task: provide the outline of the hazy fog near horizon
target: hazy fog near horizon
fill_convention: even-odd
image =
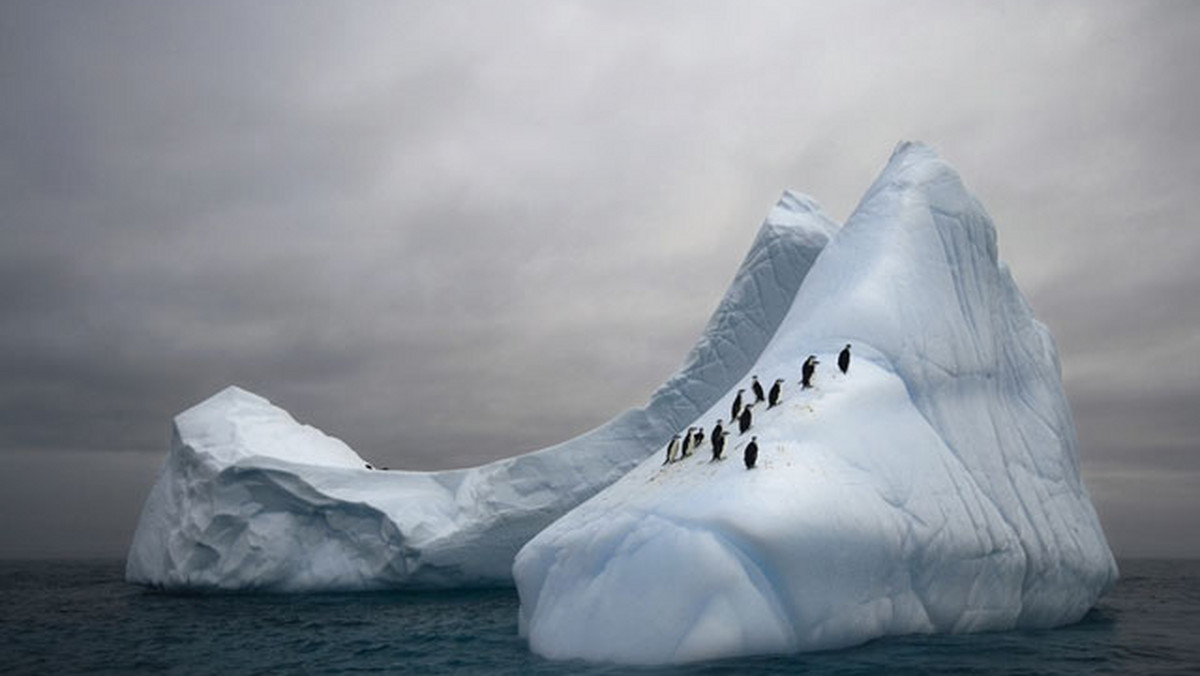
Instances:
[[[1200,4],[1177,2],[958,3],[954,2],[343,3],[105,2],[0,5],[0,512],[0,557],[122,555],[169,440],[171,416],[232,383],[257,392],[382,464],[420,470],[474,465],[567,439],[644,400],[680,363],[720,298],[768,210],[785,187],[811,194],[835,219],[845,219],[900,139],[923,139],[956,167],[996,221],[1001,256],[1057,342],[1080,440],[1084,476],[1117,556],[1200,556],[1200,359],[1200,234],[1193,204],[1200,173]]]

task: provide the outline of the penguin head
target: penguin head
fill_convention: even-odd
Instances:
[[[757,437],[752,435],[751,442],[756,442]]]
[[[784,379],[780,378],[775,379],[775,383],[780,383],[784,382]]]
[[[850,350],[851,346],[851,344],[846,344],[845,348],[846,350]]]
[[[752,375],[752,380],[753,380],[757,381],[758,379],[756,375]]]

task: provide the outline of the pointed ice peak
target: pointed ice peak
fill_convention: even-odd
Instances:
[[[883,170],[865,194],[862,203],[863,205],[881,189],[888,186],[907,188],[927,183],[933,183],[949,177],[961,186],[961,182],[956,171],[947,163],[929,146],[921,142],[909,141],[901,141],[896,147]]]
[[[230,385],[211,397],[210,400],[217,400],[228,401],[243,400],[252,401],[256,403],[270,403],[264,397],[235,385]]]
[[[830,236],[837,230],[838,224],[825,214],[818,202],[808,195],[790,190],[785,190],[764,221],[764,226],[777,226],[792,227],[803,226],[807,228],[817,227],[825,236]]]
[[[971,240],[995,262],[997,258],[995,229],[993,223],[980,203],[966,187],[956,169],[942,158],[929,146],[921,142],[902,141],[897,146],[885,167],[863,196],[859,204],[848,218],[843,229],[852,233],[884,227],[912,233],[929,228],[939,231],[942,237],[965,237]],[[874,240],[874,234],[865,236]]]
[[[776,204],[772,212],[782,211],[788,213],[820,213],[822,210],[818,202],[813,198],[807,194],[785,189]]]
[[[902,140],[896,146],[889,160],[889,164],[895,163],[898,159],[902,161],[913,158],[937,159],[939,155],[927,144],[920,141],[914,141]]]
[[[193,418],[204,415],[211,410],[223,410],[233,407],[253,407],[270,406],[270,402],[259,395],[234,385],[230,385],[215,394],[196,404],[179,414],[180,417]]]
[[[315,428],[297,423],[290,414],[259,395],[236,386],[230,386],[175,416],[175,444],[190,446],[193,451],[209,457],[223,465],[229,465],[251,457],[268,457],[320,466],[363,467],[363,460],[340,440],[326,435]]]

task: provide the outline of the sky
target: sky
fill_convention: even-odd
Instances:
[[[846,219],[899,140],[925,140],[956,168],[996,222],[1001,256],[1056,341],[1080,441],[1083,475],[1117,556],[1200,556],[1200,225],[1191,208],[1200,173],[1200,2],[504,2],[205,3],[98,1],[0,3],[0,515],[0,557],[123,556],[170,437],[172,416],[232,383],[258,393],[381,465],[419,470],[471,466],[560,442],[638,405],[679,365],[718,302],[767,212],[785,187],[812,195],[837,220]]]

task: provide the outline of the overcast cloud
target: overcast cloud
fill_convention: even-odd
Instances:
[[[1002,257],[1058,343],[1081,442],[1084,472],[1117,555],[1200,555],[1197,439],[1200,435],[1200,234],[1192,208],[1200,168],[1200,3],[1002,2],[304,3],[99,2],[4,3],[0,8],[0,507],[0,556],[123,554],[178,412],[231,383],[256,391],[384,465],[417,469],[469,466],[561,441],[637,405],[677,367],[718,301],[768,209],[785,187],[810,194],[844,220],[900,139],[924,139],[955,165],[997,222]]]

